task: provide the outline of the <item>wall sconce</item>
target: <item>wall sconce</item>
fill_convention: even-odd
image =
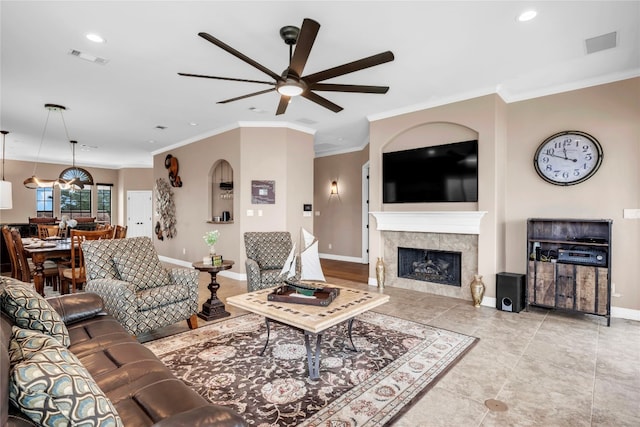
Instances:
[[[333,180],[330,187],[330,195],[336,195],[338,194],[338,190],[337,181]]]

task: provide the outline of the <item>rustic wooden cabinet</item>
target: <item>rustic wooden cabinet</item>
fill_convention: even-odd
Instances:
[[[610,326],[611,268],[611,238],[612,220],[607,219],[597,220],[565,219],[528,219],[527,224],[527,289],[526,296],[527,306],[532,305],[604,316]]]

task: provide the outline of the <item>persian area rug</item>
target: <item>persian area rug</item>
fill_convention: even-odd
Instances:
[[[319,380],[308,379],[306,350],[302,333],[285,325],[271,323],[269,344],[263,356],[259,356],[267,337],[264,317],[251,314],[225,320],[174,336],[150,342],[145,344],[181,379],[210,402],[232,408],[239,413],[253,426],[337,426],[352,427],[388,425],[424,393],[476,343],[476,338],[369,311],[356,317],[351,335],[358,352],[350,350],[347,326],[343,324],[325,331],[322,338]]]

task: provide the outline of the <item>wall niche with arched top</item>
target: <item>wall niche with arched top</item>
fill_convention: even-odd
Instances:
[[[216,223],[232,223],[234,217],[233,212],[234,190],[233,173],[233,169],[228,161],[220,159],[212,166],[209,180],[210,184],[211,210],[209,220]]]

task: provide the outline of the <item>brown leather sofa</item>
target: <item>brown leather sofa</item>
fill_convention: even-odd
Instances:
[[[217,426],[221,427],[246,426],[245,420],[231,410],[208,402],[171,373],[169,369],[150,351],[136,340],[112,317],[105,313],[102,300],[98,295],[90,293],[79,293],[46,299],[61,316],[69,332],[71,343],[69,350],[79,359],[114,406],[125,426],[155,426],[159,427],[178,426]],[[12,320],[2,312],[0,323],[0,426],[34,426],[33,422],[10,403],[8,396],[9,359],[8,349],[11,338]]]

